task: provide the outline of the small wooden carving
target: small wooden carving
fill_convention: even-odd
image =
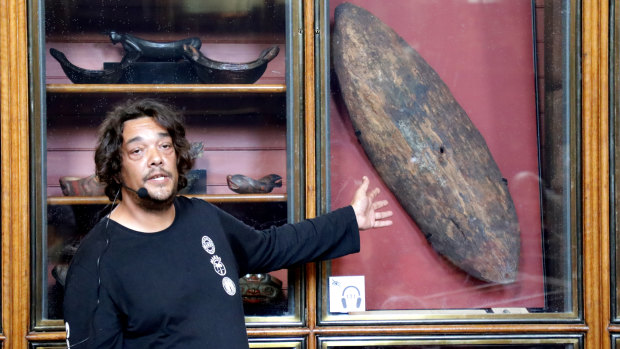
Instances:
[[[276,174],[269,174],[257,180],[240,174],[227,175],[227,185],[232,191],[243,194],[256,193],[268,193],[272,191],[274,187],[282,187],[282,177]]]

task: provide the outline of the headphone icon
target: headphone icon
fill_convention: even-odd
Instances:
[[[347,299],[351,299],[352,297],[356,298],[355,305],[356,303],[355,307],[358,308],[361,306],[362,299],[361,297],[361,293],[357,287],[351,285],[346,287],[345,287],[342,293],[342,297],[341,300],[344,308],[346,309],[347,307]],[[348,288],[349,289],[354,290],[347,293]]]

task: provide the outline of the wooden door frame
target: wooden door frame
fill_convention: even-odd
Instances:
[[[589,329],[586,335],[586,348],[610,348],[610,336],[607,329],[610,323],[610,267],[609,252],[610,222],[609,191],[609,99],[609,69],[608,65],[609,53],[609,2],[602,0],[583,0],[582,5],[582,133],[582,196],[583,264],[584,319]]]
[[[3,347],[8,348],[26,348],[28,344],[26,337],[29,326],[30,286],[30,236],[29,213],[29,142],[28,115],[29,105],[27,9],[26,0],[0,0],[0,104],[1,124],[2,224],[1,244],[2,308],[2,319]]]

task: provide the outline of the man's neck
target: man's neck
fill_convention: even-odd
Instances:
[[[121,201],[117,207],[110,213],[110,219],[130,229],[145,233],[152,233],[161,231],[167,228],[173,223],[175,216],[175,208],[173,203],[168,208],[161,210],[148,210],[141,207],[138,204],[131,200],[127,200],[125,201]]]

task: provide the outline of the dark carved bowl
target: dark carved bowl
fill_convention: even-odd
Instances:
[[[194,69],[199,78],[203,83],[212,84],[250,84],[256,82],[264,73],[269,62],[276,57],[279,52],[279,46],[274,46],[262,51],[258,58],[252,62],[242,63],[233,63],[221,62],[209,59],[193,46],[188,45],[184,45],[184,51],[186,59],[191,62]]]
[[[90,70],[81,68],[71,63],[62,52],[53,48],[50,48],[50,53],[60,64],[67,77],[74,83],[79,84],[113,84],[118,82],[123,75],[125,70],[133,62],[139,58],[140,53],[136,52],[130,52],[125,55],[120,63],[114,69]]]

